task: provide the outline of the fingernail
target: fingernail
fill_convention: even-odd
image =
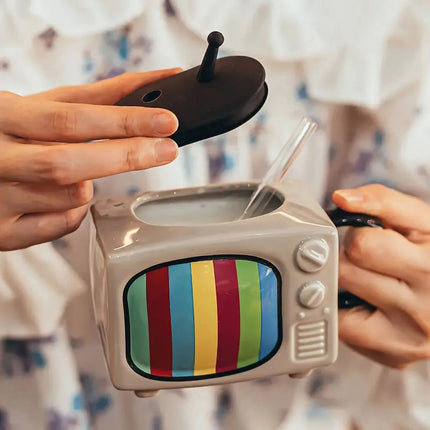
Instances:
[[[173,115],[162,113],[161,114],[157,114],[153,116],[152,121],[152,127],[154,132],[158,134],[169,134],[174,132],[177,123]]]
[[[155,158],[158,163],[165,163],[171,161],[175,159],[178,153],[178,146],[173,140],[169,139],[163,139],[158,141],[155,145]]]
[[[347,189],[349,190],[339,190],[335,191],[335,193],[344,199],[349,202],[359,202],[363,201],[363,196],[360,190],[351,190]]]

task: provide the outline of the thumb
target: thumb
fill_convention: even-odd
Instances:
[[[349,212],[358,212],[367,214],[378,218],[387,226],[404,231],[416,230],[430,234],[430,206],[422,200],[378,184],[360,187],[355,189],[348,189],[338,190],[334,192],[332,197],[335,204],[342,209]]]
[[[138,73],[125,73],[112,78],[98,81],[94,83],[82,85],[58,87],[48,91],[28,96],[32,99],[39,99],[64,102],[105,105],[109,105],[113,104],[125,96],[142,86],[181,72],[180,68],[169,69]]]

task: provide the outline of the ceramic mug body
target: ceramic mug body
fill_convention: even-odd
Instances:
[[[332,221],[302,184],[293,180],[273,185],[272,197],[264,209],[249,218],[240,218],[257,184],[230,184],[143,194],[142,196],[113,198],[97,202],[91,209],[93,221],[91,253],[92,292],[96,319],[100,331],[112,381],[117,388],[142,392],[172,388],[230,383],[282,374],[304,374],[312,369],[333,363],[337,356],[337,296],[338,234]],[[337,212],[329,215],[336,224],[352,223],[344,221],[346,215]]]

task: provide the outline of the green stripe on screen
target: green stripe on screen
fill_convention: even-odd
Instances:
[[[151,373],[150,366],[149,339],[148,319],[147,310],[146,283],[146,275],[143,275],[135,280],[130,287],[127,294],[127,303],[129,312],[130,328],[130,347],[131,358],[134,364],[141,370],[147,373]]]
[[[238,362],[237,369],[259,362],[259,354],[261,334],[261,300],[258,264],[256,262],[243,260],[237,260],[236,264],[238,283],[240,307],[240,336]]]

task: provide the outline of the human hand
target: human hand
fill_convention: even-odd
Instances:
[[[377,309],[372,310],[361,307],[339,311],[339,336],[343,341],[354,349],[373,360],[391,367],[402,369],[420,360],[430,358],[430,206],[418,199],[379,185],[371,185],[352,190],[338,190],[333,195],[333,202],[345,211],[365,213],[379,218],[387,229],[363,228],[350,228],[347,233],[340,253],[339,276],[339,285],[343,288],[365,300]]]
[[[172,161],[177,156],[177,145],[170,139],[162,138],[174,134],[179,124],[174,114],[163,109],[111,106],[115,102],[144,84],[178,73],[181,69],[171,69],[151,72],[126,74],[92,84],[57,88],[46,92],[24,97],[6,92],[0,92],[0,251],[18,249],[55,239],[76,229],[84,218],[93,193],[92,179],[165,164]],[[106,139],[98,142],[86,143],[87,141]]]

